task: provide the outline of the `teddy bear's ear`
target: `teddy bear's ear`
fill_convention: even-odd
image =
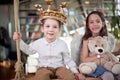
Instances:
[[[88,43],[92,43],[93,41],[93,37],[91,37],[88,39]]]
[[[93,38],[94,37],[90,37],[89,39],[88,37],[88,40],[92,40]]]
[[[108,37],[107,36],[103,36],[103,40],[105,44],[106,42],[106,45],[108,41]]]
[[[96,39],[101,39],[102,37],[101,36],[97,36]]]
[[[94,52],[95,45],[94,47],[95,43],[95,42],[93,38],[89,38],[91,39],[88,39],[88,47],[90,51],[90,52]]]
[[[103,36],[103,43],[104,41],[103,46],[106,53],[108,46],[108,37],[107,36]]]
[[[103,39],[108,40],[108,37],[107,36],[103,36]]]
[[[92,37],[88,39],[88,45],[94,44],[95,42],[93,38],[94,37]]]
[[[103,36],[103,38],[109,38],[107,36]]]

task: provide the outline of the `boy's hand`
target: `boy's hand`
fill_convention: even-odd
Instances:
[[[85,76],[79,73],[75,73],[75,76],[76,80],[85,80]]]
[[[21,36],[19,32],[14,32],[13,36],[13,40],[16,40],[21,39]]]

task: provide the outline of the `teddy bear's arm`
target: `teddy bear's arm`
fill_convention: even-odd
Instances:
[[[119,62],[119,60],[116,56],[111,53],[108,53],[109,56],[111,60],[116,61],[114,62]]]

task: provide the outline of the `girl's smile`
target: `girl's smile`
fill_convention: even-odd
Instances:
[[[89,20],[89,24],[88,22],[89,26],[89,29],[92,31],[93,35],[99,34],[100,31],[103,26],[103,23],[100,17],[96,14],[92,14],[91,16],[90,14]]]

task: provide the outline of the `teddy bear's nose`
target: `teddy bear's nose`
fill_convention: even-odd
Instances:
[[[101,49],[97,50],[101,53],[104,51]]]

